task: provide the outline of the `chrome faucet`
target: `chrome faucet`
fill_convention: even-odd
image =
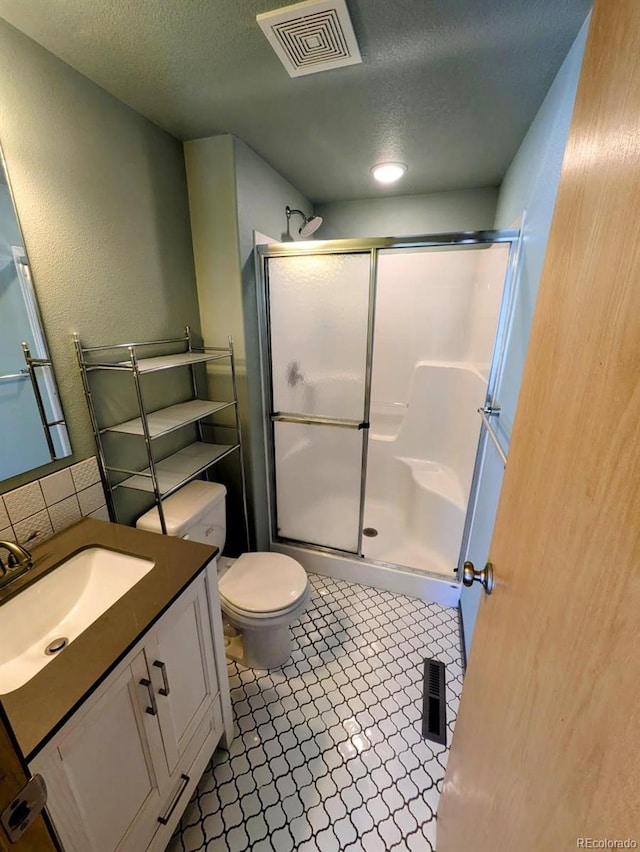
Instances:
[[[0,549],[8,550],[8,556],[5,563],[0,556],[0,588],[4,587],[25,573],[33,567],[33,559],[30,552],[21,545],[10,541],[0,540]]]

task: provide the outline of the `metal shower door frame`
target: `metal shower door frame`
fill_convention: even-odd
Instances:
[[[256,245],[256,271],[263,422],[268,489],[268,507],[270,543],[289,544],[339,556],[359,557],[364,561],[384,567],[398,567],[411,571],[411,566],[398,566],[379,560],[367,559],[362,552],[368,454],[374,337],[378,256],[380,250],[394,249],[463,247],[510,243],[510,252],[492,358],[485,406],[490,405],[496,374],[500,364],[513,306],[513,289],[516,249],[520,234],[518,229],[457,232],[404,237],[348,239],[323,241],[318,240]],[[360,427],[364,431],[361,463],[360,496],[357,551],[347,551],[310,542],[283,537],[277,533],[277,506],[274,419],[285,419],[271,410],[273,397],[268,260],[272,258],[324,254],[370,254],[370,270],[367,341],[365,372],[364,419],[362,424],[335,421],[331,418],[301,417],[297,422],[319,423],[323,420],[332,420],[325,425]],[[476,480],[475,475],[467,507],[471,506]],[[468,534],[465,523],[461,552]]]
[[[515,309],[517,283],[524,236],[525,212],[520,229],[511,229],[510,247],[503,290],[497,324],[484,404],[478,411],[481,421],[472,477],[456,571],[457,581],[462,582],[463,565],[467,556],[476,509],[481,474],[487,443],[492,442],[504,466],[507,462],[507,455],[492,424],[492,418],[499,418],[500,407],[496,396],[506,364],[505,357]]]
[[[258,286],[258,301],[262,382],[262,396],[264,420],[265,450],[269,488],[268,503],[270,536],[271,542],[276,541],[342,555],[362,557],[362,532],[364,518],[370,413],[377,256],[375,248],[356,249],[339,246],[337,250],[325,250],[322,254],[369,254],[369,287],[367,311],[367,336],[365,358],[365,372],[362,421],[307,415],[294,415],[272,411],[273,391],[273,372],[270,326],[270,294],[268,266],[267,261],[272,257],[316,255],[316,241],[312,243],[274,244],[257,246],[259,263]],[[361,454],[357,546],[355,551],[328,547],[304,540],[289,538],[278,534],[276,472],[274,422],[293,422],[342,428],[356,429],[363,432]],[[333,241],[322,244],[334,246],[347,241]],[[307,247],[307,251],[299,251],[302,245]]]

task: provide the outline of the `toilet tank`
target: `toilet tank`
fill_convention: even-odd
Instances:
[[[201,481],[194,481],[189,483],[162,502],[168,535],[177,536],[218,547],[222,553],[225,544],[226,536],[226,516],[225,507],[226,489],[224,485]],[[137,519],[136,528],[161,533],[161,527],[158,511],[155,507]]]

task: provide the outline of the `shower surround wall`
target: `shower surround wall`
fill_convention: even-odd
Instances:
[[[364,527],[376,534],[364,538],[363,553],[368,558],[452,577],[457,566],[478,441],[480,422],[477,409],[484,404],[508,256],[508,245],[502,244],[483,249],[380,251],[378,262],[371,412]]]

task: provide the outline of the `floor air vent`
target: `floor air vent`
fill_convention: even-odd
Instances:
[[[426,659],[424,665],[423,700],[422,734],[425,739],[447,746],[445,679],[445,664],[435,659]]]
[[[258,15],[256,19],[275,52],[292,78],[359,63],[362,61],[345,0],[307,0],[301,3]]]

